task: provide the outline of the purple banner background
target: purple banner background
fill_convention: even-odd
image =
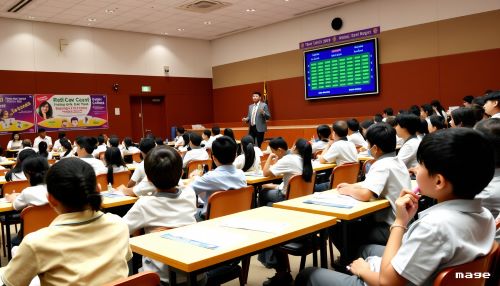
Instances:
[[[35,132],[33,100],[33,95],[25,94],[0,94],[0,134],[10,133],[14,131],[25,132]]]
[[[309,49],[325,45],[341,42],[362,38],[368,37],[380,34],[380,27],[379,26],[356,31],[351,32],[318,39],[302,42],[299,45],[299,49]]]

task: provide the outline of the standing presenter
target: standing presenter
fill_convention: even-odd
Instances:
[[[254,92],[252,96],[253,103],[249,105],[247,117],[242,118],[242,122],[247,122],[249,125],[249,135],[253,137],[259,149],[264,139],[264,134],[267,130],[266,120],[269,120],[271,116],[269,110],[268,105],[261,101],[261,96],[260,92]]]

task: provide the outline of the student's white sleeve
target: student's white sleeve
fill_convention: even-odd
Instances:
[[[15,210],[21,210],[28,206],[28,204],[26,196],[24,192],[21,192],[16,198],[13,202],[12,205]]]
[[[131,177],[131,180],[137,183],[138,183],[144,179],[145,175],[143,167],[140,165],[138,165],[136,169],[134,171]]]
[[[3,273],[1,275],[2,282],[6,285],[13,286],[29,285],[32,279],[40,272],[39,266],[40,260],[39,262],[37,258],[36,251],[32,247],[32,245],[23,241],[19,247],[16,254],[4,269]],[[24,238],[27,239],[28,237]]]
[[[336,147],[333,143],[327,151],[325,155],[323,155],[323,159],[330,163],[331,163],[335,162],[337,157],[339,156],[339,152],[337,146]]]
[[[270,168],[271,173],[276,176],[285,174],[286,173],[290,172],[290,162],[288,157],[286,156],[279,160],[273,165]]]
[[[127,225],[129,229],[129,233],[131,234],[140,229],[144,227],[144,223],[145,221],[144,215],[141,211],[141,202],[137,201],[132,207],[125,215],[123,218],[123,220]]]
[[[243,169],[245,161],[245,159],[244,155],[241,155],[237,157],[233,163],[234,167],[238,169]]]
[[[142,180],[142,181],[135,185],[132,189],[133,192],[137,197],[150,195],[156,191],[156,189],[155,187],[150,181],[146,180]]]
[[[404,144],[400,149],[397,156],[399,159],[403,161],[406,166],[408,166],[412,157],[414,156],[414,152],[411,147],[407,144]]]
[[[374,163],[370,169],[370,170],[366,175],[366,176],[365,180],[360,183],[361,187],[368,189],[375,194],[377,195],[375,196],[380,196],[386,184],[389,177],[389,170],[386,168],[378,168]]]
[[[13,141],[11,140],[10,140],[7,145],[7,150],[9,150],[13,147],[12,146]]]

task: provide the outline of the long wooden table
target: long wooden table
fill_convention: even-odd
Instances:
[[[175,276],[172,267],[188,274],[188,284],[196,284],[196,274],[202,272],[206,269],[231,260],[254,254],[263,250],[286,242],[302,236],[328,228],[336,223],[336,218],[332,216],[326,216],[267,207],[258,208],[178,228],[131,238],[130,244],[133,251],[161,262],[171,267],[171,278]],[[219,237],[221,242],[216,249],[210,249],[194,245],[188,242],[168,239],[161,236],[167,234],[174,235],[182,235],[187,233],[200,234],[207,236],[215,234]],[[275,232],[266,232],[258,230],[249,230],[223,226],[224,222],[231,221],[245,223],[252,222],[256,224],[276,224],[282,227],[274,228]],[[326,248],[322,246],[322,258],[326,258]],[[195,239],[202,239],[198,235]],[[175,285],[173,280],[170,285]]]

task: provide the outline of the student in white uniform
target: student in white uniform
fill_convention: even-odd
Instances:
[[[446,127],[446,125],[443,117],[437,115],[433,115],[429,117],[428,127],[429,133],[432,133],[438,130],[445,129]]]
[[[60,150],[61,150],[59,154],[61,159],[75,156],[71,142],[65,138],[63,138],[59,141],[61,146]]]
[[[496,163],[495,172],[493,178],[486,188],[480,193],[475,197],[482,200],[482,206],[486,208],[491,212],[494,217],[500,216],[500,118],[491,118],[486,120],[480,121],[474,128],[483,134],[492,144],[495,150],[495,165]]]
[[[470,262],[480,256],[484,256],[491,250],[495,234],[495,222],[490,212],[481,206],[481,202],[473,198],[485,188],[493,176],[495,163],[493,150],[488,141],[475,130],[460,128],[458,129],[441,130],[424,137],[418,151],[419,164],[417,168],[417,182],[420,189],[420,194],[436,199],[439,203],[419,213],[418,220],[409,225],[410,221],[414,218],[418,210],[419,196],[407,189],[402,192],[396,202],[396,218],[390,229],[390,235],[386,248],[372,245],[364,250],[360,259],[354,260],[350,266],[350,271],[355,275],[348,275],[330,270],[313,268],[304,270],[297,278],[295,285],[299,286],[306,285],[316,286],[329,285],[378,285],[380,281],[386,285],[432,285],[437,274],[445,268]]]
[[[97,159],[102,159],[98,157],[100,153],[106,151],[107,147],[104,136],[102,135],[98,135],[97,138],[97,146],[92,153],[92,156]]]
[[[8,143],[7,146],[7,150],[17,150],[22,148],[22,141],[18,132],[17,131],[12,133],[11,139]]]
[[[155,192],[155,188],[147,178],[144,169],[144,161],[143,161],[137,165],[126,187],[122,185],[116,188],[121,191],[125,194],[129,196],[140,196],[144,195],[151,194]],[[149,151],[155,147],[155,142],[153,138],[146,137],[141,140],[139,146],[140,151],[143,158],[145,158]]]
[[[142,152],[140,150],[140,149],[135,146],[131,138],[129,137],[125,137],[122,143],[122,151],[123,155],[129,155]]]
[[[71,141],[70,140],[66,138],[66,133],[64,132],[59,132],[58,134],[58,138],[54,143],[52,150],[52,151],[57,152],[61,151],[61,146],[60,141],[61,139],[65,139],[69,141]]]
[[[0,274],[1,281],[7,285],[29,285],[32,279],[38,276],[42,285],[102,285],[118,279],[127,277],[128,273],[127,261],[133,257],[129,244],[129,234],[127,226],[119,216],[99,211],[102,200],[96,186],[96,176],[91,166],[83,161],[76,158],[70,158],[60,161],[52,166],[47,173],[46,180],[48,195],[48,200],[58,215],[49,226],[27,235],[20,245],[16,254]]]
[[[384,109],[382,114],[383,118],[382,122],[386,122],[388,117],[394,116],[394,113],[393,108],[389,107],[388,107]]]
[[[199,134],[192,132],[193,133],[189,133],[189,143],[191,150],[187,151],[184,156],[183,159],[183,168],[186,168],[189,163],[189,162],[199,160],[208,160],[209,156],[206,150],[200,146],[202,138]]]
[[[365,149],[366,149],[368,144],[367,143],[359,131],[360,127],[358,120],[354,118],[350,118],[352,119],[347,120],[348,132],[347,139],[351,142],[357,147],[361,147]]]
[[[76,139],[77,151],[76,149],[77,157],[89,164],[94,168],[96,175],[103,174],[107,173],[107,169],[104,164],[101,160],[95,158],[92,153],[96,147],[97,141],[94,137],[83,136]]]
[[[346,121],[337,121],[332,125],[333,133],[333,141],[330,141],[323,151],[319,158],[319,163],[336,163],[337,165],[341,165],[345,163],[357,162],[357,151],[355,145],[347,140],[348,129]]]
[[[185,131],[184,127],[176,127],[176,136],[174,140],[175,141],[174,146],[174,148],[178,148],[182,146],[185,146],[186,143],[185,143],[183,135],[184,135]]]
[[[435,114],[435,112],[433,108],[430,104],[424,104],[420,106],[420,118],[425,120],[428,122],[430,121],[429,117]]]
[[[48,153],[48,147],[46,142],[43,141],[38,144],[38,150],[37,154],[40,156],[44,157],[46,160],[51,159],[52,159],[52,155],[49,151]]]
[[[124,161],[121,155],[121,154],[120,150],[116,147],[110,147],[108,148],[107,148],[104,154],[104,163],[107,169],[107,179],[108,183],[113,185],[114,183],[114,179],[113,174],[116,173],[123,172],[128,170]],[[103,187],[105,186],[100,186]]]
[[[398,158],[402,160],[405,164],[408,169],[412,168],[416,166],[418,162],[416,156],[418,147],[421,141],[417,138],[416,133],[420,125],[420,121],[419,117],[413,114],[399,114],[396,118],[395,122],[397,127],[395,127],[397,135],[404,140],[404,144],[401,147],[398,153]]]
[[[260,157],[256,154],[254,146],[254,140],[252,136],[246,134],[241,140],[241,145],[242,155],[237,156],[233,164],[237,169],[241,169],[244,172],[255,172],[259,170],[261,165]]]
[[[327,145],[328,145],[329,139],[331,135],[331,130],[329,126],[327,125],[321,125],[317,126],[316,131],[318,138],[316,141],[313,137],[313,140],[311,141],[312,153],[313,155],[320,151],[324,150]]]
[[[52,147],[52,140],[50,136],[46,135],[46,130],[43,128],[39,128],[38,131],[38,137],[35,138],[33,146],[34,149],[38,150],[38,144],[43,141],[47,143],[49,151]]]
[[[206,143],[205,148],[210,149],[211,149],[213,143],[215,139],[216,139],[222,136],[222,134],[220,134],[220,128],[217,126],[215,126],[211,128],[211,131],[212,135],[208,140],[207,145]]]
[[[500,91],[494,91],[487,94],[484,98],[484,107],[485,113],[493,118],[500,118]]]
[[[207,144],[211,136],[211,130],[207,129],[205,129],[202,134],[202,140],[200,146],[206,149],[207,148]]]
[[[26,176],[22,170],[22,162],[28,158],[37,156],[36,152],[32,149],[30,148],[31,149],[27,149],[20,151],[17,157],[15,166],[5,174],[5,179],[7,182],[12,181],[16,181],[27,180]]]
[[[144,166],[146,175],[154,186],[156,191],[152,196],[141,196],[123,218],[129,229],[130,235],[138,230],[144,229],[145,233],[149,233],[160,227],[173,228],[185,226],[196,222],[194,217],[196,212],[196,196],[193,190],[188,187],[180,189],[177,185],[182,173],[182,159],[176,150],[165,146],[157,146],[148,153],[144,160]],[[154,271],[159,275],[163,283],[169,283],[169,267],[164,264],[144,255],[142,259],[143,262],[141,271]],[[177,283],[186,283],[186,278],[185,274],[177,273]],[[204,275],[200,275],[199,278],[204,278]]]

